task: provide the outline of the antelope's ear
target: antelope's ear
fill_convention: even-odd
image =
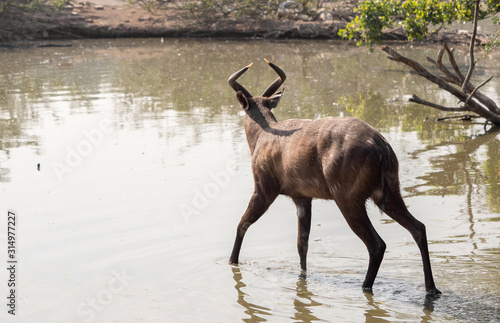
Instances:
[[[276,93],[272,96],[268,98],[268,103],[269,109],[273,109],[277,107],[284,93],[284,89]]]
[[[237,91],[236,96],[237,99],[240,105],[244,110],[248,110],[249,106],[249,104],[248,100],[245,96],[241,91]]]

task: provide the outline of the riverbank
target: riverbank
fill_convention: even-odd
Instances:
[[[288,38],[311,39],[340,39],[338,33],[355,15],[353,9],[356,1],[339,2],[323,10],[314,21],[277,19],[247,21],[241,18],[227,18],[208,23],[203,23],[189,15],[176,4],[172,4],[164,9],[156,10],[151,12],[136,4],[132,4],[124,0],[95,0],[91,2],[71,3],[57,11],[40,10],[32,15],[22,15],[18,19],[14,18],[15,12],[0,18],[0,43],[7,43],[30,40],[79,39],[84,38],[155,37],[180,37],[247,38],[279,39]],[[442,42],[467,43],[470,39],[470,32],[451,30],[439,34],[426,40],[432,42]],[[386,39],[391,40],[406,40],[404,33],[400,27],[385,31]]]
[[[91,2],[70,3],[58,11],[45,11],[41,10],[32,16],[24,16],[19,19],[9,19],[2,24],[0,19],[0,40],[5,41],[53,39],[104,38],[131,37],[193,37],[266,38],[339,38],[337,34],[339,29],[345,27],[346,19],[340,20],[340,14],[345,16],[353,15],[353,5],[342,6],[342,13],[338,13],[338,20],[330,13],[323,19],[312,21],[268,20],[258,20],[252,21],[230,18],[220,19],[212,23],[201,23],[174,4],[162,9],[151,12],[136,4],[131,4],[127,1],[121,0],[96,0]]]

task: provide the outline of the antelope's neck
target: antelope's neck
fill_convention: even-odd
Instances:
[[[269,133],[272,127],[278,124],[274,116],[269,110],[269,115],[263,115],[262,113],[248,114],[246,115],[244,125],[246,136],[250,149],[252,155],[258,139],[264,132]]]

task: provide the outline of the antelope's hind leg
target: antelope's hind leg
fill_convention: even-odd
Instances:
[[[422,258],[425,281],[425,285],[428,296],[432,298],[437,298],[442,293],[436,288],[432,273],[425,225],[414,217],[407,208],[399,192],[394,192],[388,189],[386,199],[383,211],[389,216],[410,232],[419,248]]]

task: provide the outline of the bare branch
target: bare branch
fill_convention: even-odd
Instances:
[[[427,56],[427,60],[434,64],[437,68],[445,74],[445,75],[446,76],[441,78],[447,82],[455,84],[460,85],[462,84],[462,80],[457,76],[453,75],[443,64],[442,62],[442,58],[445,50],[446,43],[445,43],[439,52],[436,60],[434,60]]]
[[[436,61],[437,61],[438,65],[439,66],[443,66],[442,63],[442,57],[444,53],[445,49],[444,46],[443,46],[438,53]]]
[[[431,102],[426,100],[422,99],[414,94],[413,94],[409,101],[415,103],[427,106],[438,109],[439,110],[449,112],[463,112],[468,110],[464,107],[447,107],[437,104]]]
[[[450,63],[458,77],[453,79],[450,83],[456,84],[457,85],[462,86],[464,79],[464,77],[459,68],[456,62],[453,54],[454,50],[453,48],[450,49],[446,42],[443,46],[447,52]],[[494,101],[489,98],[478,91],[476,91],[475,98],[482,104],[495,114],[500,114],[500,110]],[[469,81],[466,88],[464,92],[469,93],[473,91],[475,87]]]
[[[468,71],[464,81],[463,80],[462,88],[462,92],[465,92],[467,88],[473,72],[476,62],[475,64],[474,57],[474,49],[477,32],[478,17],[479,11],[480,0],[476,0],[475,10],[474,17],[473,32],[470,44],[470,63]]]
[[[411,101],[417,103],[430,106],[443,111],[472,111],[496,124],[500,124],[500,114],[496,113],[494,109],[499,109],[494,105],[488,105],[483,103],[483,100],[487,102],[492,101],[483,95],[480,95],[478,88],[469,90],[469,92],[473,92],[475,90],[473,99],[472,98],[468,100],[467,104],[462,107],[446,107],[423,100],[418,97],[414,96]],[[468,94],[453,86],[441,77],[434,75],[417,62],[409,58],[403,56],[388,46],[385,45],[380,48],[389,55],[388,59],[402,63],[410,67],[416,71],[418,75],[422,76],[458,98],[461,102],[465,102],[469,96]],[[480,103],[476,103],[476,98]],[[482,84],[480,85],[483,86],[487,81]]]
[[[464,101],[465,106],[467,106],[471,99],[476,93],[479,88],[483,86],[490,81],[493,77],[492,75],[491,77],[486,80],[480,84],[470,93],[465,102]]]
[[[385,45],[380,48],[391,56],[387,57],[392,60],[400,62],[414,69],[419,75],[424,77],[430,81],[436,84],[441,88],[449,92],[458,98],[462,101],[464,101],[467,99],[467,95],[463,92],[447,83],[446,81],[439,77],[431,73],[421,65],[413,60],[403,56],[388,46]]]
[[[495,114],[500,115],[500,107],[499,109],[495,102],[483,94],[478,91],[476,91],[475,96],[476,99],[482,104],[490,111]],[[469,86],[471,86],[472,87],[473,86],[469,84]]]
[[[454,58],[453,52],[454,50],[449,48],[447,44],[448,43],[444,43],[443,47],[446,51],[448,55],[448,58],[459,79],[463,81],[464,77],[459,68]]]
[[[426,55],[426,59],[438,68],[445,74],[444,76],[440,76],[440,78],[449,83],[457,84],[456,83],[456,76],[455,76],[449,72],[449,71],[446,67],[441,64],[441,65],[435,60],[427,56]]]

